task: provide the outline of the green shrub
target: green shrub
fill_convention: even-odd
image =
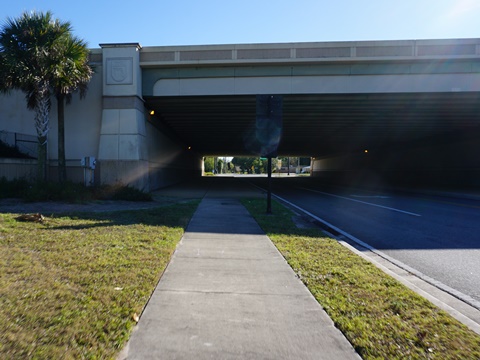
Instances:
[[[0,198],[19,198],[23,197],[24,192],[29,188],[30,184],[25,179],[20,179],[9,181],[3,176],[0,180]]]
[[[94,195],[96,199],[103,200],[116,200],[139,201],[152,201],[151,194],[142,191],[132,187],[119,184],[115,185],[104,185],[94,188]]]
[[[120,185],[105,185],[94,187],[85,187],[82,183],[67,182],[63,183],[49,182],[36,182],[32,183],[25,180],[19,180],[7,181],[4,177],[0,179],[0,198],[21,198],[26,201],[30,202],[47,201],[64,201],[72,203],[80,203],[95,200],[116,200],[139,201],[152,201],[151,194],[142,191],[130,186]]]
[[[93,198],[91,191],[81,184],[70,182],[61,183],[49,182],[37,182],[30,185],[23,195],[23,199],[30,202],[43,201],[64,201],[74,203],[79,203],[92,200]]]

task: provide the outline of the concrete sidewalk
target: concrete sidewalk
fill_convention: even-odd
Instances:
[[[272,243],[237,199],[212,197],[203,199],[128,343],[119,359],[339,359],[360,359],[352,347],[288,265]]]

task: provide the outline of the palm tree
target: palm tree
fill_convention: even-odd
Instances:
[[[86,95],[87,88],[93,72],[88,63],[89,57],[89,51],[84,41],[68,33],[56,44],[55,55],[56,61],[55,72],[51,84],[57,100],[58,128],[58,170],[59,182],[64,182],[66,178],[65,149],[65,132],[64,128],[65,118],[64,113],[65,103],[70,103],[72,97],[72,93],[79,90],[81,99]]]
[[[70,33],[71,29],[70,23],[54,19],[51,12],[42,13],[32,12],[25,12],[17,19],[8,18],[0,33],[0,55],[1,67],[0,90],[7,92],[13,89],[20,90],[25,93],[28,108],[35,111],[34,119],[39,145],[38,161],[39,165],[38,179],[47,180],[47,146],[49,126],[49,117],[51,104],[50,100],[52,81],[52,77],[55,73],[57,58],[53,55],[58,42],[65,38],[65,35]]]

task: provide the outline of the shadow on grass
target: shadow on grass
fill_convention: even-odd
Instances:
[[[306,228],[299,228],[293,219],[292,212],[276,201],[272,201],[272,214],[267,214],[264,201],[260,201],[257,199],[246,199],[241,202],[246,207],[262,228],[267,234],[275,235],[294,236],[299,236],[316,238],[321,237],[326,237],[321,228],[317,226],[314,226]],[[308,219],[304,221],[308,223]]]
[[[199,201],[192,201],[190,202],[155,208],[134,210],[126,210],[106,212],[76,212],[57,214],[47,219],[46,224],[46,229],[53,230],[80,230],[102,227],[138,225],[155,226],[178,227],[186,228],[194,210],[198,205]],[[69,225],[57,225],[56,219],[66,219],[75,220],[75,224]]]

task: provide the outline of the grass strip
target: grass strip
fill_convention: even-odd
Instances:
[[[298,229],[292,219],[295,214],[275,201],[272,205],[273,215],[266,215],[264,200],[245,200],[243,203],[286,259],[295,272],[327,312],[337,326],[345,335],[360,355],[365,359],[480,359],[480,336],[475,333],[459,322],[364,259],[355,254],[317,229]]]
[[[16,214],[0,214],[0,340],[0,359],[96,359],[113,358],[124,346],[135,323],[132,315],[141,313],[166,266],[199,202],[192,202],[147,210],[73,214],[48,217],[45,223],[19,222],[15,220]]]

